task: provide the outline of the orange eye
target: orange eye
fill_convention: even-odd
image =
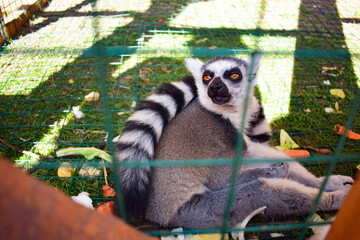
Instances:
[[[236,73],[233,73],[231,76],[232,79],[236,79],[239,78],[240,75]]]
[[[204,75],[206,76],[203,76],[203,80],[206,81],[212,80],[210,79],[212,78],[208,75]]]

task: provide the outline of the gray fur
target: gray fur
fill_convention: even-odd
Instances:
[[[242,136],[245,143],[244,156],[255,158],[287,158],[286,155],[267,145],[267,140],[255,141],[257,135],[270,136],[271,129],[263,115],[260,103],[253,95],[253,89],[256,83],[261,54],[256,54],[245,61],[229,57],[219,58],[203,63],[197,59],[186,59],[186,66],[195,79],[195,83],[188,78],[181,82],[173,83],[147,98],[144,109],[138,109],[129,119],[130,124],[125,127],[125,132],[118,142],[118,161],[142,161],[147,163],[152,158],[160,160],[234,158],[237,133],[242,125],[242,114],[246,115],[244,125],[246,130]],[[230,166],[204,166],[197,167],[122,168],[120,176],[124,190],[124,197],[128,210],[138,215],[146,212],[147,218],[164,226],[180,226],[188,228],[204,228],[221,226],[225,204],[229,191],[229,183],[232,170]],[[298,163],[293,162],[288,164],[278,165],[263,164],[244,166],[239,170],[234,200],[231,211],[230,224],[237,223],[254,210],[263,206],[267,207],[266,214],[272,216],[282,215],[284,216],[305,214],[310,208],[323,179],[314,176]],[[343,184],[354,181],[349,177],[343,176],[331,176],[317,210],[333,210],[339,207],[349,188]],[[242,74],[242,81],[233,81],[224,75],[236,67]],[[207,84],[203,80],[203,71],[212,71],[213,77]],[[210,96],[210,91],[220,90],[215,85],[219,83],[223,84],[220,99],[217,94]],[[248,104],[244,103],[249,89]],[[139,137],[142,130],[145,138]],[[182,100],[179,102],[179,90]],[[165,108],[167,113],[161,110]]]
[[[116,157],[119,162],[129,161],[130,162],[141,162],[145,163],[146,167],[120,168],[119,173],[124,199],[125,207],[129,216],[140,217],[145,215],[146,211],[151,180],[151,170],[149,166],[149,160],[153,158],[156,145],[161,136],[166,124],[174,118],[177,112],[187,105],[195,96],[195,86],[192,78],[185,78],[184,81],[165,84],[158,89],[157,92],[148,97],[145,101],[140,102],[136,110],[129,118],[126,123],[122,134],[117,143],[117,148]]]
[[[265,119],[258,121],[258,125],[251,127],[251,122],[256,118],[256,114],[261,106],[252,93],[253,88],[256,83],[256,77],[261,55],[255,55],[246,61],[242,61],[231,58],[220,58],[204,63],[197,59],[186,59],[186,66],[194,76],[198,92],[198,97],[177,115],[164,130],[155,152],[154,159],[160,160],[167,159],[203,159],[234,158],[236,147],[234,140],[237,134],[229,128],[228,123],[238,131],[241,125],[241,116],[246,112],[244,141],[246,146],[244,156],[255,158],[288,158],[285,154],[263,143],[254,142],[249,138],[248,134],[270,133],[270,128]],[[147,213],[147,218],[164,226],[179,226],[187,228],[216,228],[222,225],[224,210],[229,192],[230,178],[232,170],[231,166],[214,166],[188,167],[159,167],[152,170],[152,182]],[[254,210],[266,205],[265,215],[270,216],[289,216],[306,214],[310,209],[318,192],[323,179],[315,177],[296,161],[286,164],[263,164],[242,166],[239,170],[234,199],[229,220],[230,225],[237,223]],[[323,194],[317,210],[334,210],[339,208],[349,189],[348,183],[353,183],[352,178],[344,176],[331,176]],[[226,85],[231,97],[229,101],[220,105],[211,100],[208,94],[208,89],[212,81],[220,80]],[[243,75],[243,81],[233,83],[223,78],[224,72],[236,66],[240,69]],[[207,70],[213,72],[213,77],[210,83],[204,83],[202,79],[203,72]],[[244,105],[247,84],[251,84],[248,105]],[[247,75],[252,78],[248,82]]]
[[[194,77],[197,83],[202,76],[197,76],[201,69],[219,69],[219,63],[224,63],[224,66],[236,66],[240,67],[244,77],[244,82],[246,82],[246,70],[252,62],[256,63],[251,75],[255,77],[259,65],[260,55],[246,61],[239,59],[227,57],[219,58],[211,60],[204,64],[199,59],[187,59],[186,64],[189,70],[193,73],[193,77],[187,77],[182,81],[169,83],[162,86],[153,94],[149,96],[146,100],[139,103],[136,110],[125,123],[125,127],[121,136],[118,141],[116,157],[119,162],[128,161],[134,162],[141,161],[146,163],[153,158],[156,145],[160,138],[167,123],[173,119],[177,113],[196,97],[198,93],[203,94],[203,88],[200,83],[195,85]],[[120,180],[123,187],[124,200],[128,214],[134,216],[140,216],[145,214],[152,173],[149,167],[143,168],[119,168]],[[207,97],[199,96],[200,101],[206,101],[201,105],[209,110],[221,115],[231,121],[235,120],[234,116],[241,115],[242,108],[239,108],[236,101],[241,101],[236,90],[244,87],[244,83],[228,86],[232,95],[231,101],[226,107],[220,108],[215,104],[206,104]],[[249,135],[264,134],[269,137],[271,130],[264,118],[262,123],[247,129]],[[250,117],[256,119],[257,113],[261,107],[258,101],[250,94],[248,113]],[[239,129],[240,122],[237,121],[233,123]],[[253,78],[252,84],[256,84],[256,77]],[[267,138],[260,140],[266,143]],[[196,85],[201,87],[198,92]]]
[[[262,206],[266,206],[265,214],[274,217],[274,216],[305,215],[310,209],[314,202],[314,199],[318,193],[318,189],[307,187],[297,182],[288,179],[270,178],[258,178],[256,180],[242,184],[237,184],[235,188],[235,197],[232,205],[229,222],[231,226],[241,221],[254,210]],[[219,227],[222,225],[225,206],[230,189],[229,187],[225,187],[218,190],[212,191],[208,191],[203,194],[196,195],[178,210],[178,212],[169,220],[169,225],[176,226],[181,226],[188,229],[209,228]],[[325,192],[322,197],[317,210],[335,210],[339,208],[349,188],[349,187],[333,192]]]
[[[162,167],[153,169],[152,184],[147,213],[147,218],[164,226],[181,226],[187,228],[213,228],[222,226],[224,208],[228,197],[231,172],[231,166],[207,166],[205,167]],[[309,211],[318,192],[319,187],[323,179],[314,176],[298,163],[292,162],[288,164],[276,164],[257,166],[245,166],[239,171],[235,193],[235,198],[231,210],[230,225],[237,223],[258,207],[266,206],[265,215],[270,216],[282,216],[303,215]],[[235,147],[228,138],[231,138],[213,114],[203,109],[198,102],[194,101],[177,116],[166,128],[161,138],[155,153],[155,159],[193,159],[230,158],[234,157]],[[331,176],[330,181],[321,199],[318,210],[334,210],[339,208],[349,188],[345,183],[354,181],[349,177],[343,176]],[[284,154],[266,145],[250,142],[245,156],[267,158],[271,157],[280,158],[288,158]]]

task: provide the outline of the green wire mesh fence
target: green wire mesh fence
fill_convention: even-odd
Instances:
[[[271,121],[274,134],[271,142],[273,146],[279,145],[279,130],[284,128],[300,146],[310,146],[316,149],[328,149],[332,154],[321,155],[311,150],[312,156],[301,161],[309,170],[319,176],[334,173],[355,176],[360,150],[359,142],[335,135],[334,128],[338,125],[343,125],[355,132],[360,132],[360,123],[358,109],[360,101],[360,5],[354,0],[258,0],[252,1],[232,0],[228,1],[142,0],[133,1],[121,0],[82,0],[60,1],[53,0],[24,27],[16,39],[9,40],[0,52],[0,153],[14,160],[15,164],[25,168],[35,176],[73,196],[82,191],[88,191],[95,205],[111,200],[102,194],[101,188],[105,183],[105,176],[85,177],[77,175],[85,158],[63,158],[55,157],[56,150],[68,147],[89,147],[104,148],[113,155],[114,147],[113,138],[121,133],[124,121],[128,118],[138,102],[150,94],[162,83],[179,80],[188,74],[183,63],[184,57],[194,56],[205,60],[218,56],[229,55],[245,58],[254,51],[262,50],[264,54],[259,76],[258,93],[262,101],[267,119]],[[301,239],[309,235],[308,226],[312,224],[313,210],[307,218],[274,222],[254,222],[245,230],[263,240],[271,237],[264,232],[282,232],[287,239]],[[71,162],[77,169],[70,178],[59,178],[56,171],[62,162]],[[178,165],[233,164],[231,159],[218,160],[177,161]],[[222,229],[196,230],[189,233],[230,232],[225,224]],[[113,165],[107,165],[110,183],[115,184],[117,176],[111,169]],[[346,94],[343,99],[329,93],[331,89],[341,89]],[[92,92],[100,92],[100,101],[92,100],[88,101],[86,96]],[[90,160],[94,166],[102,165],[102,160]],[[2,9],[14,3],[2,1]],[[155,235],[163,235],[169,232],[151,231]],[[163,161],[160,165],[172,165],[171,161]],[[85,115],[78,117],[78,109]],[[242,164],[248,159],[240,159]]]

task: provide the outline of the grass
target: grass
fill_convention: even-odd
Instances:
[[[183,57],[195,56],[205,60],[228,53],[245,59],[252,50],[262,49],[265,53],[260,72],[258,91],[264,105],[266,117],[270,120],[274,133],[271,144],[279,145],[279,129],[285,129],[298,144],[329,149],[335,153],[339,138],[332,129],[339,124],[344,125],[352,103],[360,85],[359,44],[360,29],[357,23],[345,22],[344,18],[358,18],[360,10],[356,0],[321,1],[307,0],[251,1],[227,1],[225,5],[217,1],[145,1],[109,1],[105,4],[100,0],[95,5],[83,0],[63,1],[54,1],[23,30],[22,35],[8,43],[1,51],[0,64],[0,138],[20,148],[43,155],[54,156],[55,150],[66,147],[102,146],[107,134],[104,122],[104,106],[101,101],[84,102],[84,97],[92,91],[100,91],[100,86],[105,86],[110,96],[106,101],[109,107],[114,135],[120,134],[124,121],[129,117],[137,102],[149,95],[162,83],[179,80],[188,73],[183,65]],[[76,195],[82,191],[88,191],[96,203],[105,201],[100,189],[104,182],[104,177],[77,177],[77,170],[72,178],[64,180],[57,177],[56,165],[65,160],[77,164],[83,163],[85,159],[59,159],[55,157],[41,161],[19,153],[10,148],[0,145],[1,154],[14,160],[17,165],[27,166],[32,174],[70,195]],[[107,85],[97,85],[98,67],[94,54],[94,43],[101,44],[105,57],[103,62],[106,72],[106,79],[100,80]],[[335,173],[355,176],[357,163],[338,163]],[[355,140],[347,140],[341,154],[351,154],[359,156],[360,146]],[[317,175],[325,175],[327,165],[309,161],[306,166]],[[343,99],[330,95],[329,89],[342,88],[347,97]],[[323,111],[325,107],[334,107],[335,102],[339,102],[340,112],[330,114]],[[76,118],[71,110],[76,105],[86,114],[83,118]],[[358,111],[351,129],[360,133],[360,117]],[[46,169],[35,168],[39,162],[56,164]],[[100,15],[95,18],[91,12],[95,10]],[[324,80],[329,80],[331,84],[325,85]]]

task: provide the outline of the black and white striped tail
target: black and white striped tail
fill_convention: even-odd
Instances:
[[[251,141],[261,143],[266,143],[270,140],[271,136],[271,129],[266,119],[264,114],[263,107],[262,107],[259,102],[259,107],[257,111],[251,116],[250,117],[249,125],[246,131],[246,135],[250,138]]]
[[[149,160],[153,158],[155,149],[158,142],[167,123],[175,117],[177,113],[181,111],[186,105],[196,97],[197,93],[195,83],[193,77],[185,77],[182,81],[178,82],[167,83],[158,88],[156,92],[144,100],[139,103],[136,109],[126,122],[121,136],[117,144],[117,160],[121,162],[126,161],[139,162],[149,163]],[[145,216],[151,182],[151,171],[150,166],[138,168],[134,167],[130,168],[120,168],[120,180],[122,185],[124,201],[128,216],[138,217]]]

